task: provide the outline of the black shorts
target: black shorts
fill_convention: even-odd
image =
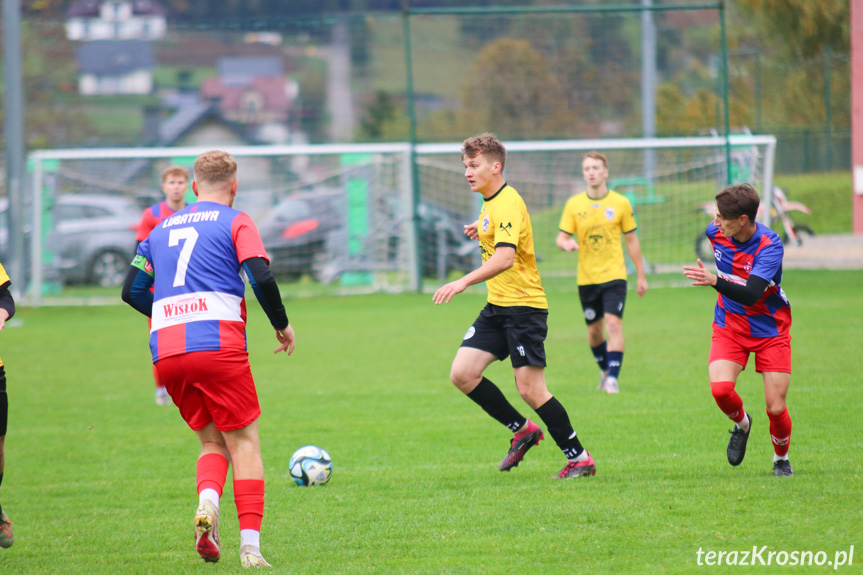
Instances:
[[[546,367],[544,344],[548,329],[547,324],[548,310],[523,306],[503,307],[488,303],[465,334],[460,347],[474,348],[489,352],[502,361],[510,355],[513,368],[529,366]]]
[[[614,315],[622,319],[624,310],[627,290],[627,280],[612,280],[612,281],[600,284],[584,285],[579,285],[579,294],[586,323],[590,325],[599,321],[607,314]],[[600,309],[603,313],[598,313]]]
[[[6,390],[6,383],[5,370],[4,366],[0,365],[0,437],[5,436],[7,431],[8,415],[8,402]]]

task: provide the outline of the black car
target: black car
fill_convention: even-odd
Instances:
[[[277,277],[292,280],[306,274],[326,285],[345,272],[399,270],[409,261],[401,243],[410,217],[400,209],[395,192],[370,193],[361,208],[352,210],[342,190],[327,189],[294,194],[279,202],[258,225],[266,249],[271,260],[270,266]],[[418,242],[423,276],[442,279],[452,270],[468,272],[481,265],[477,242],[463,235],[463,225],[469,218],[460,216],[440,207],[422,201],[418,210],[420,225]]]

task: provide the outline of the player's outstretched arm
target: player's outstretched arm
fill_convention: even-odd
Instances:
[[[512,267],[514,263],[515,253],[515,248],[504,246],[499,246],[489,259],[480,267],[459,279],[448,283],[438,289],[433,296],[433,302],[437,305],[444,303],[449,303],[453,296],[464,291],[467,287],[487,280]]]
[[[717,276],[708,271],[699,257],[696,266],[683,266],[683,272],[686,277],[692,281],[692,285],[697,286],[714,286],[716,283]]]

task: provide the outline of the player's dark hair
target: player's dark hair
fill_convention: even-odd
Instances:
[[[747,183],[743,183],[726,187],[715,196],[718,214],[724,219],[736,219],[743,215],[747,215],[750,222],[755,222],[760,201],[759,195],[753,187]]]
[[[493,162],[500,162],[502,172],[505,166],[506,156],[506,150],[504,146],[494,134],[490,133],[483,133],[467,139],[463,142],[462,153],[462,158],[474,158],[481,154]]]
[[[237,164],[233,157],[226,152],[219,150],[211,150],[200,155],[196,160],[193,167],[196,181],[212,184],[220,184],[233,182],[237,174]]]
[[[589,158],[601,161],[605,169],[608,169],[608,161],[606,156],[596,151],[592,151],[584,154],[582,162]]]

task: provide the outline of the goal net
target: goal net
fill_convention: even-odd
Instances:
[[[463,224],[475,219],[482,199],[468,190],[458,144],[395,144],[223,147],[238,159],[240,184],[235,207],[249,213],[258,226],[276,275],[288,296],[428,289],[480,266],[478,245],[463,236]],[[584,190],[580,163],[585,152],[597,150],[609,157],[610,187],[627,196],[634,206],[647,272],[675,270],[695,257],[694,243],[710,218],[701,209],[729,180],[751,181],[762,194],[772,189],[774,137],[743,135],[730,137],[730,148],[722,137],[676,139],[509,142],[505,177],[523,196],[530,211],[542,276],[575,276],[577,260],[554,246],[562,208],[569,196]],[[143,210],[165,199],[160,189],[162,170],[176,164],[191,170],[195,158],[206,149],[187,148],[57,150],[32,152],[29,158],[30,192],[26,209],[28,274],[25,301],[32,305],[116,302],[136,246],[135,232]],[[196,200],[189,189],[187,203]]]

